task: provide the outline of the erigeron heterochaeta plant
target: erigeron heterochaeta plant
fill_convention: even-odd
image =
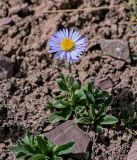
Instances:
[[[126,131],[128,135],[128,140],[130,140],[134,134],[136,136],[137,133],[136,132],[137,114],[137,103],[132,104],[128,105],[130,104],[121,104],[119,107],[119,114],[120,120],[122,125]]]
[[[110,106],[113,100],[113,97],[108,94],[107,92],[95,89],[92,83],[88,83],[88,84],[82,87],[81,85],[81,81],[79,80],[75,80],[71,74],[65,77],[62,73],[60,77],[60,78],[57,79],[57,83],[60,90],[60,95],[54,98],[56,99],[52,101],[47,104],[48,108],[52,109],[55,111],[49,116],[49,120],[51,123],[55,123],[61,121],[65,121],[72,118],[72,117],[76,117],[78,123],[95,125],[98,130],[102,132],[103,130],[104,129],[100,126],[103,125],[110,125],[114,124],[118,122],[118,119],[115,117],[107,114],[108,107]],[[49,52],[51,53],[55,53],[55,58],[60,59],[67,59],[70,65],[74,62],[78,61],[80,59],[78,59],[85,50],[87,45],[87,41],[86,38],[81,37],[81,36],[78,31],[74,31],[73,29],[69,30],[68,29],[64,29],[54,33],[51,37],[51,38],[48,43],[50,48]]]
[[[65,121],[74,117],[76,117],[78,123],[92,125],[94,125],[96,129],[100,132],[103,132],[103,128],[100,126],[108,125],[112,125],[118,122],[118,120],[116,117],[107,114],[108,109],[111,105],[113,101],[113,96],[108,94],[108,92],[100,90],[101,89],[95,89],[93,84],[92,82],[85,84],[87,85],[82,86],[80,80],[76,80],[71,76],[69,75],[65,77],[66,76],[61,75],[61,76],[57,81],[58,86],[60,90],[60,95],[55,97],[55,100],[52,101],[47,104],[48,108],[55,110],[54,112],[50,114],[49,119],[50,123],[55,123],[61,121]]]

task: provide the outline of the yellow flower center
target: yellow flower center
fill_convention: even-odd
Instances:
[[[74,43],[70,38],[66,38],[62,40],[64,41],[61,42],[61,49],[65,51],[71,51],[74,47]]]

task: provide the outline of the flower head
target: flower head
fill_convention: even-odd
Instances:
[[[51,37],[48,43],[48,44],[50,48],[49,53],[55,53],[55,58],[58,59],[68,59],[66,60],[70,63],[78,61],[81,55],[85,50],[87,45],[87,41],[86,38],[83,38],[78,31],[74,31],[73,29],[67,30],[69,29],[63,29],[54,33]]]

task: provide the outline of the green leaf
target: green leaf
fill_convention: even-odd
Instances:
[[[113,95],[109,96],[107,100],[105,100],[104,104],[100,105],[99,116],[101,116],[105,114],[108,107],[109,106],[112,104],[113,100],[113,96],[111,96]]]
[[[72,87],[73,89],[73,91],[75,91],[81,88],[81,84],[80,80],[76,80],[76,82],[75,80]]]
[[[107,91],[103,91],[103,90],[96,89],[95,94],[95,98],[98,99],[106,99],[104,98],[109,96],[109,95]]]
[[[110,107],[113,101],[113,96],[111,94],[106,101],[105,100],[104,106],[107,106],[108,107],[109,105]]]
[[[65,81],[65,77],[61,72],[60,77],[63,81]]]
[[[24,144],[23,147],[23,152],[27,155],[33,155],[35,153],[35,149],[34,151],[33,149],[30,145],[26,144]]]
[[[30,135],[27,131],[25,135],[25,136],[22,141],[27,144],[31,145],[32,143],[31,144],[32,140],[32,136],[34,135]]]
[[[54,105],[55,108],[60,109],[65,108],[67,107],[59,102],[56,102]]]
[[[31,146],[27,144],[22,144],[19,140],[17,144],[17,145],[11,149],[14,154],[19,156],[24,155],[32,156],[35,152]]]
[[[16,146],[12,147],[11,150],[16,156],[16,158],[20,158],[25,156],[26,154],[22,152],[23,150],[22,143],[21,145],[20,141],[18,141]]]
[[[47,147],[48,153],[52,154],[54,149],[54,147],[56,147],[56,145],[54,145],[52,141],[48,140],[48,142]]]
[[[57,84],[60,90],[67,91],[69,91],[66,83],[62,78],[58,78],[57,80]]]
[[[88,91],[88,84],[86,84],[81,88],[85,91]]]
[[[46,154],[48,148],[47,147],[47,142],[48,144],[47,140],[46,140],[42,137],[41,136],[37,136],[37,140],[39,149],[40,149],[43,154]]]
[[[33,160],[46,160],[46,157],[42,154],[37,154],[33,156],[32,159]]]
[[[11,150],[15,155],[16,155],[21,152],[22,152],[23,146],[22,148],[22,143],[19,141],[18,141],[16,146],[12,147]]]
[[[82,117],[77,119],[77,123],[86,124],[92,124],[92,119],[91,121],[89,117]]]
[[[102,126],[98,125],[96,126],[96,130],[99,134],[103,134],[104,132],[104,130]]]
[[[85,110],[85,106],[77,106],[75,110],[75,113],[77,117],[81,116],[81,115],[84,111]]]
[[[78,103],[79,102],[80,102],[86,99],[86,96],[83,90],[81,89],[82,90],[77,90],[75,93],[75,97]]]
[[[55,154],[60,155],[66,154],[70,153],[74,146],[75,142],[71,142],[64,144],[57,147],[55,151]]]
[[[94,82],[91,82],[89,83],[85,85],[84,84],[83,90],[86,91],[90,92],[92,95],[94,92]]]
[[[90,91],[93,95],[94,91],[94,82],[92,80],[89,84],[88,82],[88,91]]]
[[[89,103],[93,103],[94,104],[95,103],[95,99],[92,93],[88,91],[85,91],[85,93],[87,97],[87,99]]]
[[[35,135],[32,135],[27,131],[24,138],[22,140],[23,143],[26,144],[30,145],[31,146],[37,145],[36,140],[34,136]]]
[[[91,119],[95,119],[96,117],[95,106],[92,104],[90,104],[89,107],[89,113],[88,111],[89,116]]]
[[[65,96],[63,95],[57,95],[59,96],[55,96],[56,101],[57,100],[61,100],[65,98]]]
[[[64,106],[60,101],[55,101],[53,102],[48,102],[47,105],[48,108],[53,109],[55,108],[58,109],[66,108],[65,104]]]
[[[102,125],[112,125],[118,122],[118,119],[115,117],[110,115],[106,115],[105,118],[104,116],[100,123]]]
[[[67,82],[68,89],[72,87],[73,87],[74,79],[71,75],[68,75],[66,79],[66,84]]]
[[[56,123],[60,121],[63,121],[68,120],[72,113],[72,111],[70,110],[65,110],[67,111],[57,112],[51,113],[49,117],[48,118],[50,123]]]
[[[25,153],[19,152],[16,156],[17,159],[25,157],[27,155]]]
[[[54,105],[52,104],[55,102],[47,102],[46,107],[48,109],[54,109]]]

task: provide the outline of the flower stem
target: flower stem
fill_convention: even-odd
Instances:
[[[70,63],[68,63],[68,67],[70,75],[72,72],[72,67]]]

